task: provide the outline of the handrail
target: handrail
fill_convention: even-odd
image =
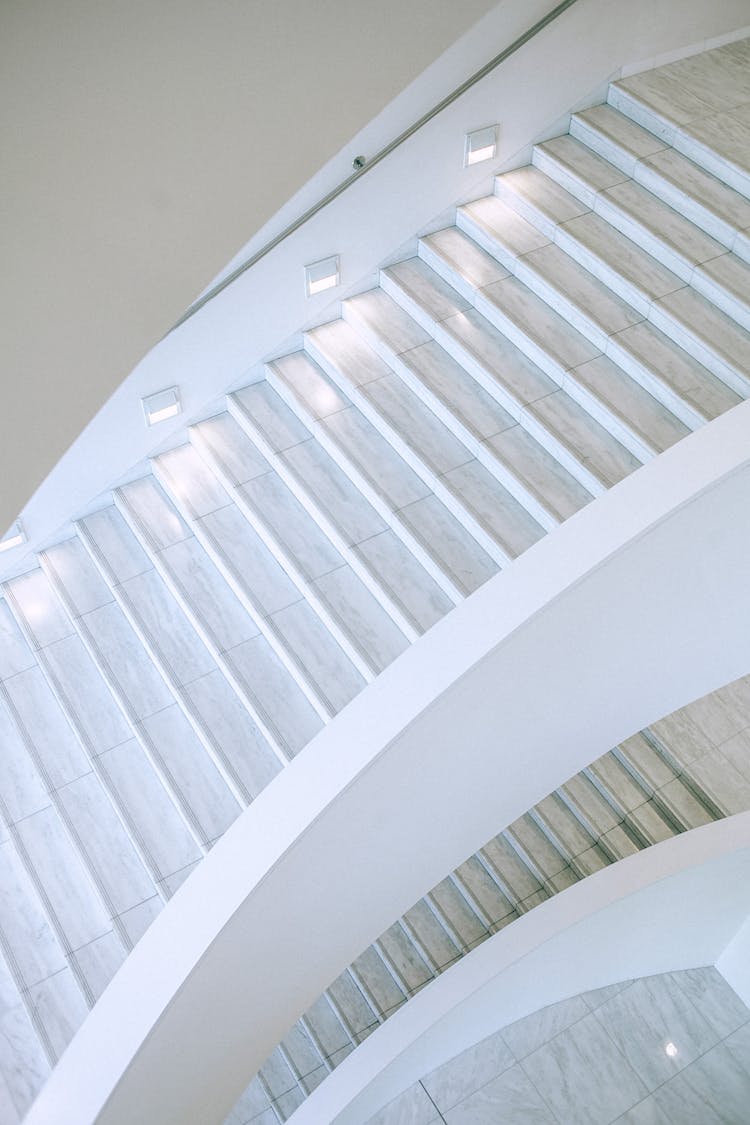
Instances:
[[[178,328],[243,274],[253,267],[279,245],[337,198],[412,136],[554,21],[578,0],[563,0],[559,4],[419,118],[345,179],[310,207],[229,274],[200,297],[187,309],[171,328],[170,333]]]

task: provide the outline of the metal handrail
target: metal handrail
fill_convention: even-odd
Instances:
[[[355,182],[359,180],[419,130],[521,48],[578,0],[563,0],[559,4],[457,87],[333,189],[316,202],[245,261],[239,265],[192,304],[172,327],[171,332],[184,323],[243,274],[253,267],[279,245],[337,198]]]

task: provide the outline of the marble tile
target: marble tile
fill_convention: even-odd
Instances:
[[[277,1047],[263,1065],[260,1072],[266,1083],[273,1098],[277,1098],[295,1088],[298,1083],[283,1055]]]
[[[709,51],[678,60],[660,69],[664,75],[672,77],[689,88],[695,94],[713,108],[717,109],[734,107],[750,99],[750,86],[748,82],[746,70],[728,53],[721,56]]]
[[[311,1005],[303,1017],[319,1044],[324,1055],[337,1065],[343,1059],[339,1058],[340,1053],[344,1051],[350,1052],[352,1047],[351,1039],[341,1020],[333,1008],[326,992]]]
[[[316,691],[336,713],[364,687],[365,681],[361,673],[357,670],[318,616],[307,602],[301,601],[273,615],[273,624]]]
[[[443,475],[444,479],[465,508],[477,519],[481,527],[488,530],[493,540],[498,543],[511,558],[516,557],[543,536],[544,530],[522,505],[503,487],[487,469],[475,459]]]
[[[188,866],[177,871],[163,880],[162,885],[162,891],[167,898],[171,898],[180,888],[186,881],[198,865],[198,860],[196,862]]]
[[[40,568],[8,583],[7,588],[10,592],[13,602],[22,616],[37,646],[42,647],[70,635],[74,632],[74,626],[59,600],[54,593]]]
[[[750,808],[750,782],[721,750],[714,750],[693,761],[690,768],[691,776],[701,787],[704,793],[728,815],[742,812]]]
[[[231,414],[226,412],[200,423],[191,429],[191,436],[196,434],[226,475],[236,484],[241,484],[269,470],[269,464]]]
[[[669,973],[669,978],[687,997],[719,1038],[725,1038],[750,1021],[750,1011],[714,966],[708,966]]]
[[[424,898],[405,913],[404,922],[414,933],[418,941],[438,968],[444,967],[453,962],[460,956],[460,949],[452,937],[443,926]]]
[[[667,975],[638,979],[629,987],[597,1007],[595,1014],[598,1021],[651,1092],[716,1044],[718,1036],[681,989]],[[672,1057],[666,1054],[665,1045],[670,1042],[677,1046],[677,1054]]]
[[[527,409],[528,413],[553,430],[560,440],[605,487],[616,483],[639,467],[640,461],[567,395],[561,390],[530,405]]]
[[[750,729],[738,733],[738,734],[722,743],[721,750],[722,754],[746,780],[750,779]]]
[[[555,179],[563,188],[567,188],[580,202],[577,214],[581,214],[585,208],[593,208],[597,194],[627,179],[626,173],[579,142],[573,135],[564,135],[535,146],[533,159],[536,166]],[[556,221],[565,222],[576,216],[571,213],[561,214]]]
[[[347,300],[343,306],[344,319],[351,324],[355,323],[366,331],[382,338],[393,352],[400,353],[427,341],[429,336],[414,320],[381,289],[374,289]]]
[[[514,344],[477,311],[459,315],[446,322],[445,327],[451,338],[459,347],[450,353],[469,370],[515,419],[519,417],[519,405],[535,400],[555,390],[557,385]]]
[[[662,187],[663,198],[674,192],[679,200],[679,209],[689,219],[696,221],[714,237],[720,240],[730,237],[735,228],[744,229],[750,226],[750,202],[742,195],[725,184],[718,178],[672,148],[665,148],[647,158],[637,172],[637,178],[652,191],[660,179],[668,188]]]
[[[132,945],[136,945],[163,907],[162,899],[156,895],[121,915],[120,921]]]
[[[401,513],[406,524],[437,560],[442,568],[465,593],[470,593],[495,573],[499,567],[492,559],[436,497],[431,495],[404,508]]]
[[[27,1013],[23,1007],[17,1006],[0,1015],[0,1071],[6,1084],[19,1120],[25,1114],[49,1074],[49,1064]]]
[[[121,940],[117,934],[112,932],[75,951],[72,957],[96,1002],[126,957],[126,951]]]
[[[633,175],[637,162],[666,149],[661,140],[605,103],[585,110],[572,116],[570,129],[571,135],[593,148],[602,157],[615,165],[627,175]]]
[[[341,1012],[348,1025],[359,1041],[377,1025],[377,1018],[373,1010],[368,1003],[347,969],[328,987],[327,992],[331,997],[333,1002]]]
[[[396,923],[378,937],[378,944],[381,951],[391,964],[398,978],[404,982],[405,989],[411,994],[416,991],[433,978],[434,974],[400,923]]]
[[[301,594],[257,533],[234,504],[203,518],[200,522],[200,528],[207,537],[238,586],[251,594],[251,599],[262,615],[267,615],[300,600]]]
[[[318,1050],[314,1045],[307,1032],[298,1022],[283,1039],[282,1044],[296,1072],[302,1077],[309,1076],[321,1066],[323,1060]]]
[[[480,440],[499,433],[514,425],[514,419],[442,348],[433,340],[404,354],[403,361],[409,371],[413,372],[430,397],[447,408],[443,416],[445,421],[452,415],[474,436]]]
[[[536,874],[518,853],[510,835],[503,833],[491,840],[483,847],[482,852],[516,902],[525,900],[541,890],[541,884]]]
[[[680,1073],[658,1088],[653,1094],[654,1102],[666,1121],[683,1125],[743,1125],[747,1120],[747,1109],[750,1102],[750,1066],[746,1058],[742,1064],[725,1043],[720,1043]]]
[[[612,337],[606,353],[635,377],[647,375],[657,393],[659,384],[673,391],[674,399],[669,402],[673,410],[677,411],[679,399],[684,399],[698,416],[711,419],[740,402],[740,397],[695,359],[679,348],[654,324],[642,322]]]
[[[18,625],[9,608],[6,600],[0,597],[0,679],[5,679],[27,669],[33,667],[36,662],[35,658],[22,635]]]
[[[632,980],[625,980],[582,993],[581,997],[592,1011],[594,1011],[603,1004],[631,986]]]
[[[144,549],[132,533],[126,521],[118,508],[111,506],[97,512],[81,521],[84,532],[95,546],[101,558],[104,562],[114,582],[122,582],[149,569],[152,565]]]
[[[439,1121],[439,1115],[434,1105],[426,1093],[421,1083],[416,1083],[368,1120],[367,1125],[430,1125],[430,1123]]]
[[[250,418],[253,424],[274,451],[281,451],[309,437],[309,431],[305,425],[281,399],[267,381],[262,381],[238,391],[232,396]]]
[[[81,621],[85,636],[95,648],[97,662],[110,680],[122,693],[138,718],[143,718],[168,706],[172,700],[172,695],[154,666],[135,632],[118,605],[112,603],[84,616]]]
[[[495,184],[495,194],[532,223],[541,234],[551,239],[556,224],[584,213],[589,207],[588,203],[584,204],[543,170],[546,151],[543,145],[534,154],[534,164],[511,171],[497,177]],[[536,165],[541,156],[541,165]]]
[[[35,1018],[43,1026],[47,1039],[56,1058],[58,1059],[88,1014],[87,1005],[71,971],[66,969],[29,988],[29,1001],[33,1006]]]
[[[80,637],[74,636],[55,643],[45,650],[46,672],[53,677],[57,691],[63,695],[75,728],[83,735],[93,753],[99,753],[123,742],[132,736],[132,729],[112,697],[109,690]],[[76,759],[81,754],[77,750]]]
[[[154,569],[127,581],[120,589],[133,619],[148,636],[150,645],[160,656],[175,682],[185,684],[214,670],[215,662],[164,581]]]
[[[348,565],[344,566],[317,580],[315,586],[344,627],[348,636],[366,656],[378,673],[408,647],[407,639],[377,600]]]
[[[694,120],[684,126],[675,138],[675,147],[694,159],[710,172],[741,193],[747,196],[750,185],[750,160],[747,155],[750,142],[750,121],[745,121],[738,113],[722,112],[710,117]]]
[[[466,311],[470,306],[470,301],[463,297],[434,271],[428,264],[418,257],[414,257],[384,269],[381,284],[394,283],[399,293],[407,298],[405,305],[411,313],[414,308],[425,310],[433,320],[440,321],[460,311]],[[419,343],[427,342],[423,339]]]
[[[600,215],[590,212],[563,225],[557,230],[555,240],[558,245],[571,254],[585,267],[627,301],[642,315],[647,315],[651,301],[682,287],[683,281],[630,239],[613,227]]]
[[[257,516],[272,532],[307,578],[314,579],[342,565],[344,560],[299,501],[276,473],[271,473],[247,483],[240,490],[241,495],[249,500]]]
[[[118,915],[152,896],[155,892],[154,882],[144,866],[108,795],[96,775],[90,773],[59,790],[59,802],[77,837],[79,850],[87,859],[89,868],[97,877],[114,911]]]
[[[525,1057],[522,1064],[524,1071],[560,1121],[575,1121],[577,1125],[603,1125],[614,1120],[647,1094],[647,1088],[622,1055],[613,1049],[611,1041],[594,1014],[588,1014],[543,1046]]]
[[[484,864],[480,860],[476,854],[456,869],[454,876],[466,889],[493,924],[512,915],[514,911],[512,902],[503,892]]]
[[[351,969],[355,978],[365,992],[374,1002],[381,1013],[389,1014],[405,1001],[406,994],[394,979],[374,946],[370,946],[357,958],[352,963]]]
[[[451,929],[465,948],[469,948],[478,942],[486,939],[488,931],[484,921],[478,916],[460,891],[460,885],[450,876],[433,887],[429,894],[429,899],[432,906],[436,907],[442,918],[447,921]]]
[[[558,1120],[550,1112],[532,1083],[519,1065],[514,1065],[444,1114],[446,1125],[496,1125],[501,1121],[506,1125],[553,1125]]]
[[[524,257],[519,264],[517,276],[555,309],[576,329],[586,335],[593,345],[603,350],[607,336],[641,320],[643,316],[554,243]]]
[[[284,462],[293,470],[298,486],[298,495],[304,494],[306,503],[313,502],[334,524],[349,545],[357,543],[385,530],[386,524],[346,474],[317,441],[312,440],[295,445],[283,455]]]
[[[18,835],[54,914],[70,947],[75,949],[110,931],[111,925],[109,914],[90,877],[69,839],[59,816],[55,810],[49,807],[20,822],[17,827]]]
[[[322,423],[325,432],[333,438],[344,453],[396,510],[429,494],[429,488],[404,461],[359,411],[352,407],[333,416]]]
[[[678,772],[667,759],[655,750],[645,735],[640,732],[621,742],[617,749],[618,757],[634,770],[638,777],[646,782],[646,784],[654,789],[658,789],[667,784],[676,777]]]
[[[596,211],[624,234],[685,281],[690,281],[693,266],[723,253],[723,246],[639,184],[629,180],[605,191],[597,198]]]
[[[336,320],[312,330],[305,335],[306,348],[326,367],[330,366],[339,371],[351,385],[360,386],[388,374],[390,370],[389,366],[355,330],[350,324],[343,320]],[[348,400],[340,388],[336,390],[340,409],[348,405]],[[334,412],[328,409],[322,417]]]
[[[643,804],[649,795],[615,755],[610,752],[599,758],[587,768],[587,772],[594,778],[607,794],[609,798],[625,812],[629,812]]]
[[[256,700],[256,704],[291,756],[297,753],[318,731],[323,723],[290,674],[273,651],[265,637],[260,635],[230,651],[227,657],[251,696]]]
[[[465,463],[472,458],[467,448],[435,414],[394,374],[386,378],[369,383],[362,393],[379,413],[378,426],[384,432],[386,439],[390,437],[389,430],[416,455],[415,466],[420,460],[432,473],[440,474]]]
[[[745,330],[750,329],[750,264],[733,254],[726,253],[702,264],[693,274],[692,285],[721,310],[737,322]]]
[[[193,535],[186,539],[167,548],[161,554],[161,561],[203,628],[208,632],[214,645],[222,652],[258,634],[258,627],[203,547]],[[230,509],[221,509],[213,522],[214,528],[222,523]]]
[[[569,855],[575,857],[585,852],[594,845],[595,839],[581,824],[575,815],[556,793],[552,793],[534,805],[535,815]]]
[[[187,690],[187,696],[205,729],[210,732],[213,739],[252,799],[274,778],[281,768],[279,760],[247,710],[221,673],[217,670],[192,682]]]
[[[558,520],[564,520],[591,500],[593,496],[542,445],[523,428],[517,425],[503,433],[489,439],[487,444],[505,465],[521,479],[525,485]]]
[[[188,537],[191,533],[188,526],[160,484],[152,475],[121,487],[119,495],[129,514],[148,538],[154,550],[161,550]],[[127,538],[125,559],[119,558],[111,548],[106,552],[111,566],[121,582],[149,568],[139,564],[134,567],[130,565],[130,553],[133,549],[133,538]]]
[[[569,394],[575,394],[574,386],[582,387],[593,400],[590,409],[610,413],[653,452],[661,452],[686,436],[690,431],[688,427],[638,382],[631,378],[607,356],[600,356],[575,368],[564,385]],[[602,421],[608,415],[598,414]]]
[[[88,759],[65,717],[40,667],[34,667],[6,681],[6,689],[14,714],[14,721],[20,724],[36,750],[37,755],[53,786],[60,786],[88,772],[91,767]]]
[[[38,982],[63,969],[66,963],[62,948],[43,909],[39,896],[13,844],[9,841],[0,846],[0,927],[6,948],[12,957],[25,987]],[[101,932],[105,932],[110,928],[106,925]]]
[[[437,262],[442,262],[452,276],[448,279],[461,294],[468,300],[473,289],[482,287],[507,276],[507,271],[494,258],[456,227],[450,227],[426,237],[420,241],[419,254],[435,270]]]
[[[299,351],[275,361],[272,368],[281,378],[286,386],[290,388],[295,397],[302,402],[313,418],[320,419],[347,407],[350,403],[349,399],[310,357],[306,351]]]
[[[393,531],[388,530],[358,544],[357,551],[377,574],[391,596],[420,631],[428,629],[450,610],[453,603]]]
[[[0,692],[0,745],[2,749],[2,770],[0,774],[0,799],[11,822],[16,821],[41,809],[50,804],[50,796],[37,770],[26,745],[9,711],[4,697]]]
[[[513,269],[515,258],[546,244],[550,236],[541,232],[497,196],[490,196],[462,206],[457,213],[457,226],[470,235],[479,246],[509,269]]]
[[[65,602],[72,615],[78,616],[108,604],[114,599],[112,592],[80,539],[75,537],[42,553],[42,560],[48,572],[52,574],[57,591]]]
[[[568,857],[557,847],[552,842],[542,830],[530,812],[516,819],[506,830],[504,834],[526,859],[526,857],[543,878],[548,879],[562,871],[568,864]]]
[[[681,124],[695,118],[707,117],[714,107],[692,92],[690,86],[663,68],[635,74],[614,84],[617,88],[621,88],[636,97],[648,107],[672,123]]]
[[[161,455],[155,459],[154,463],[162,482],[168,482],[168,490],[178,504],[194,518],[200,518],[228,504],[230,499],[226,491],[192,445],[187,444]]]

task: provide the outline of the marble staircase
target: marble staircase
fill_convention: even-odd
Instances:
[[[750,386],[750,40],[613,84],[607,104],[573,115],[569,134],[536,146],[532,165],[498,176],[494,195],[457,208],[456,225],[420,239],[418,255],[382,270],[379,287],[344,301],[341,318],[305,333],[304,349],[267,364],[263,379],[227,396],[226,411],[191,426],[186,444],[153,458],[151,474],[115,489],[109,504],[77,521],[75,535],[41,552],[38,567],[5,583],[0,604],[0,1122],[17,1123],[91,1006],[157,913],[233,821],[327,722],[430,626],[561,522],[674,443],[749,396]],[[547,897],[636,850],[750,805],[750,681],[740,681],[636,735],[592,764],[496,836],[379,937],[305,1014],[257,1075],[230,1119],[234,1125],[284,1122],[317,1084],[407,999],[483,940]]]

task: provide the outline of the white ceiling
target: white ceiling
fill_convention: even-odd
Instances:
[[[178,0],[4,0],[0,6],[0,140],[2,155],[2,410],[0,452],[0,531],[9,525],[67,447],[132,368],[249,237],[334,153],[453,41],[496,4],[491,0],[463,0],[459,5],[420,0]]]

